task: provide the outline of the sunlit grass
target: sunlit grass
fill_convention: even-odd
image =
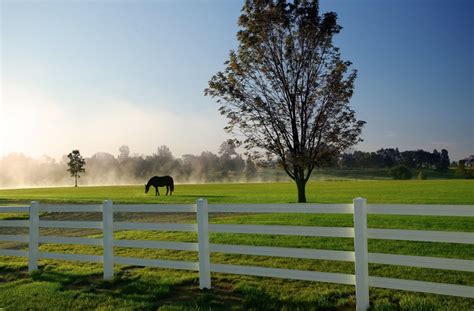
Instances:
[[[194,203],[199,198],[207,198],[210,203],[293,203],[297,201],[296,188],[295,183],[246,183],[224,184],[191,184],[176,185],[173,196],[163,196],[155,197],[153,193],[144,194],[144,186],[117,186],[44,188],[0,190],[0,202],[28,202],[32,200],[37,200],[41,202],[70,203],[100,203],[106,199],[110,199],[117,203]],[[369,203],[446,204],[474,204],[474,180],[415,180],[403,181],[385,180],[381,181],[369,180],[360,180],[358,181],[312,181],[307,184],[306,194],[308,202],[329,203],[350,203],[355,197],[362,197],[367,198]]]
[[[213,290],[208,291],[198,290],[199,281],[197,272],[128,266],[116,266],[114,281],[102,281],[102,265],[64,261],[40,260],[40,270],[30,276],[27,272],[27,259],[0,256],[0,306],[9,309],[53,309],[60,310],[93,309],[114,310],[118,309],[165,310],[200,309],[249,310],[301,309],[352,310],[355,306],[354,286],[212,273]],[[200,196],[206,197],[213,203],[294,202],[295,190],[293,184],[275,183],[271,184],[178,185],[174,197],[144,195],[139,186],[113,187],[93,187],[9,190],[0,190],[0,200],[6,203],[39,200],[43,202],[101,202],[105,194],[116,202],[151,203],[157,202],[192,203]],[[396,203],[474,204],[473,181],[358,181],[316,182],[308,184],[308,197],[311,202],[347,203],[357,196],[367,197],[369,202]],[[372,310],[472,310],[473,300],[455,297],[371,288]],[[353,239],[335,238],[210,233],[210,243],[290,247],[353,251]],[[352,227],[352,215],[250,214],[221,214],[211,216],[210,223],[217,223],[322,226]],[[354,264],[349,262],[211,253],[212,263],[222,263],[343,273],[354,273]],[[460,244],[381,240],[369,240],[369,252],[466,259],[474,260],[474,246]],[[369,227],[399,229],[474,232],[474,219],[466,217],[453,217],[369,215]],[[474,286],[474,273],[444,270],[370,264],[370,275]],[[197,261],[197,252],[115,247],[115,256]],[[144,231],[115,231],[115,239],[197,242],[196,233],[176,232]],[[118,213],[117,218],[123,221],[195,222],[195,215],[175,214],[136,214],[128,220],[126,214]],[[102,247],[52,244],[42,244],[40,251],[102,255]],[[42,235],[84,236],[101,239],[101,232],[64,229],[42,229]],[[43,215],[43,219],[90,219],[101,215],[56,213]],[[2,247],[27,248],[23,243],[5,243]],[[23,218],[28,215],[0,214],[3,219]]]

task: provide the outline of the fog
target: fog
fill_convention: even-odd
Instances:
[[[270,170],[265,172],[250,159],[245,159],[235,151],[234,147],[224,142],[217,154],[207,151],[202,152],[198,155],[188,154],[178,158],[174,157],[169,148],[163,145],[157,148],[156,152],[150,155],[130,154],[130,148],[124,145],[118,148],[118,154],[114,155],[104,152],[97,152],[90,157],[86,157],[85,173],[80,174],[78,181],[79,186],[92,185],[117,185],[144,184],[152,176],[172,175],[176,183],[240,182],[252,182],[282,180],[286,178],[283,172],[279,170]],[[59,160],[46,156],[39,158],[33,158],[20,153],[12,153],[0,159],[0,188],[50,187],[55,186],[74,186],[74,180],[67,171],[67,159],[66,154]]]
[[[159,98],[154,101],[130,101],[122,98],[108,97],[94,98],[84,97],[59,99],[37,86],[9,81],[2,81],[0,93],[0,157],[5,157],[14,152],[19,152],[38,159],[45,153],[59,161],[62,155],[69,153],[73,149],[79,149],[83,155],[91,156],[100,151],[106,151],[116,156],[117,148],[124,144],[129,145],[133,152],[152,156],[158,145],[168,145],[175,155],[182,155],[186,153],[199,154],[204,150],[211,150],[215,152],[220,143],[228,137],[222,129],[226,123],[212,104],[199,111],[176,111],[167,106],[165,100]]]

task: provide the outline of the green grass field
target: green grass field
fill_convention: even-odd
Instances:
[[[353,310],[355,306],[354,286],[212,273],[213,290],[198,290],[198,276],[196,272],[127,266],[116,266],[114,281],[102,281],[102,265],[62,261],[40,260],[40,270],[30,276],[27,272],[27,259],[0,256],[0,306],[10,310],[38,309],[67,310],[83,309],[198,310],[218,309],[255,310],[296,309]],[[197,198],[204,197],[212,203],[243,203],[296,202],[296,187],[290,183],[267,184],[227,184],[177,185],[173,197],[145,195],[141,186],[93,187],[0,190],[0,205],[15,204],[37,200],[41,202],[99,203],[104,199],[111,199],[117,203],[194,203]],[[474,180],[387,181],[319,181],[308,183],[307,196],[309,202],[330,203],[347,203],[357,196],[367,197],[369,203],[474,204]],[[373,310],[473,310],[474,303],[472,299],[371,288],[370,297]],[[353,250],[353,239],[237,234],[210,234],[211,243],[238,244],[340,250]],[[211,262],[345,273],[354,273],[354,264],[346,262],[212,253]],[[233,223],[352,227],[352,215],[262,214],[258,215],[227,214],[211,216],[210,223]],[[369,252],[467,259],[474,260],[474,249],[471,245],[383,240],[369,240]],[[403,216],[370,215],[368,221],[371,228],[386,228],[474,232],[474,219],[465,217]],[[370,264],[370,275],[474,286],[474,273]],[[128,239],[197,242],[196,234],[189,233],[146,231],[121,231],[115,233],[115,239]],[[193,252],[123,248],[115,248],[115,254],[121,256],[196,261],[198,255]],[[117,220],[168,222],[195,222],[195,215],[183,214],[119,214]],[[101,247],[49,244],[42,244],[40,251],[92,254],[101,254]],[[101,233],[93,230],[41,229],[41,235],[56,235],[100,237]],[[101,215],[80,213],[55,213],[42,215],[42,219],[101,220]],[[0,234],[26,233],[23,229],[0,228]],[[25,248],[24,243],[2,243],[0,247]],[[23,218],[27,215],[0,214],[4,219]]]
[[[357,168],[351,169],[343,168],[345,169],[333,168],[318,168],[311,177],[312,180],[389,180],[393,179],[390,175],[390,168]],[[291,181],[291,180],[283,169],[262,169],[260,172],[261,179],[268,182],[277,181]],[[455,175],[455,169],[450,169],[446,171],[440,171],[432,169],[425,169],[422,170],[429,180],[450,179],[460,178]],[[413,179],[417,179],[417,176],[421,169],[411,169]]]
[[[41,202],[64,203],[100,203],[105,199],[110,199],[117,203],[194,203],[199,198],[207,198],[210,203],[287,203],[296,202],[297,197],[295,183],[278,183],[190,184],[176,185],[173,196],[164,196],[164,188],[160,188],[161,196],[155,197],[152,189],[146,196],[144,192],[144,186],[118,186],[47,188],[0,190],[0,203],[25,202],[36,200]],[[474,180],[427,180],[423,181],[415,180],[404,181],[386,180],[381,181],[369,180],[352,181],[342,180],[340,181],[312,181],[307,184],[306,194],[308,202],[327,203],[350,203],[355,197],[366,197],[369,203],[442,204],[474,204]]]

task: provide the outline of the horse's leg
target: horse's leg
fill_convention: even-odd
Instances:
[[[166,197],[168,195],[169,191],[169,186],[166,186]]]
[[[155,187],[156,191],[155,196],[159,196],[159,192],[158,187]]]

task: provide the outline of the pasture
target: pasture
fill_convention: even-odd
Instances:
[[[210,204],[215,203],[293,203],[297,202],[296,187],[293,182],[284,182],[280,183],[226,183],[204,184],[186,184],[176,185],[173,196],[163,196],[163,188],[160,189],[161,196],[155,197],[153,192],[144,195],[145,185],[123,186],[101,186],[49,188],[18,189],[0,190],[0,203],[17,203],[37,200],[41,202],[62,203],[98,203],[105,199],[110,199],[117,203],[194,203],[197,198],[207,198]],[[359,180],[353,181],[342,180],[338,181],[311,181],[307,183],[306,194],[308,202],[319,203],[350,203],[354,197],[363,197],[372,203],[440,204],[474,204],[474,180],[410,180],[406,181],[386,180]]]
[[[112,281],[103,281],[101,265],[62,261],[40,260],[40,270],[28,276],[26,259],[11,257],[0,257],[0,306],[9,309],[144,309],[148,310],[215,309],[259,310],[266,309],[307,309],[354,310],[354,287],[332,284],[212,273],[213,290],[199,291],[197,272],[128,266],[117,266],[115,270],[116,278]],[[279,203],[296,202],[296,189],[293,183],[227,184],[176,185],[173,197],[144,195],[144,186],[95,187],[0,190],[0,204],[5,205],[38,200],[42,202],[69,203],[99,203],[104,199],[110,199],[117,203],[194,203],[198,197],[208,198],[209,203]],[[308,202],[329,203],[349,203],[356,196],[366,197],[369,203],[468,204],[474,205],[474,180],[440,180],[414,181],[324,181],[310,182],[307,187]],[[373,310],[472,310],[474,303],[472,299],[391,290],[373,289],[370,296]],[[211,243],[290,247],[353,251],[353,240],[348,238],[332,238],[213,233],[210,237]],[[209,222],[222,224],[227,223],[353,227],[352,215],[247,214],[213,215]],[[216,253],[211,256],[211,262],[331,272],[354,273],[354,264],[349,262],[240,255]],[[474,246],[459,244],[402,241],[390,240],[369,240],[369,252],[467,259],[474,260]],[[474,232],[474,219],[464,217],[405,216],[369,215],[368,226],[374,228]],[[370,264],[370,275],[474,286],[474,273],[384,265]],[[194,233],[143,231],[121,231],[115,233],[115,239],[196,242],[197,238]],[[198,258],[195,252],[122,248],[115,248],[115,255],[124,256],[194,261]],[[127,217],[128,221],[147,221],[184,223],[195,222],[195,214],[152,214],[122,215],[116,217]],[[52,244],[42,244],[39,250],[69,253],[101,254],[101,247]],[[101,237],[101,233],[93,230],[42,229],[40,234],[55,235],[61,230],[61,235],[76,236]],[[77,213],[69,214],[42,215],[42,219],[94,220],[97,215]],[[9,242],[0,246],[21,249],[26,245]],[[22,217],[27,215],[0,214],[3,218]],[[0,234],[11,234],[11,228],[2,228]]]

